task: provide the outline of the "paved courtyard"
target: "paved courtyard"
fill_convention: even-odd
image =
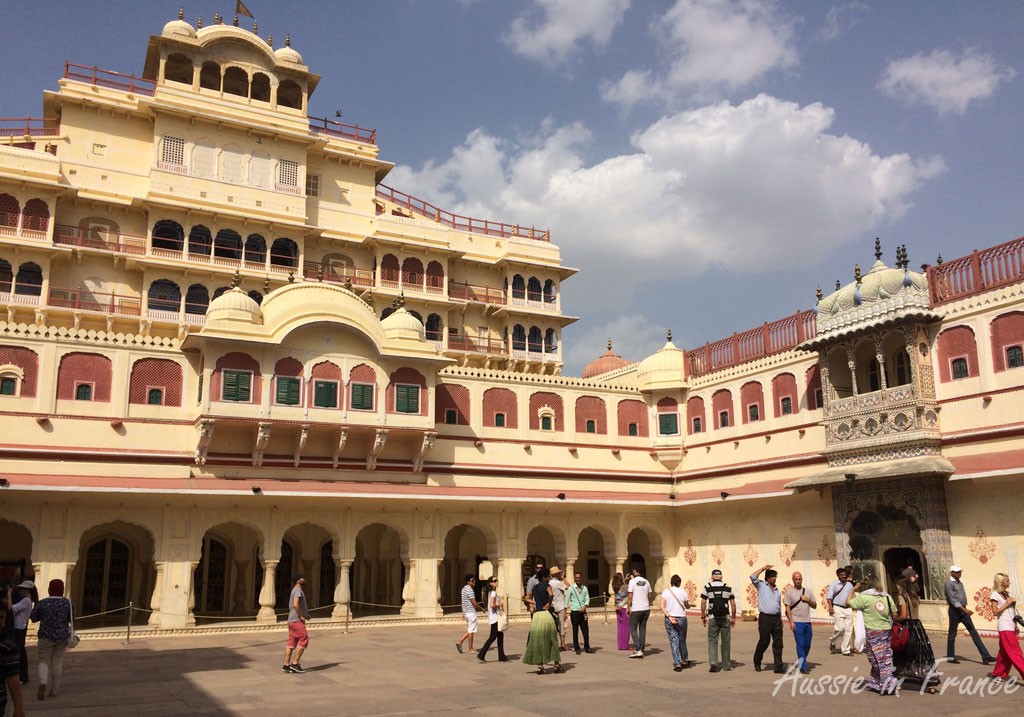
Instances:
[[[782,710],[876,711],[907,714],[1019,715],[1024,708],[1024,691],[981,696],[959,694],[962,684],[950,684],[944,696],[905,691],[896,701],[869,693],[794,697],[792,681],[784,683],[773,697],[778,677],[770,671],[755,674],[750,663],[757,632],[754,623],[739,623],[733,638],[733,660],[739,664],[731,673],[708,673],[706,642],[697,620],[692,620],[688,643],[694,667],[675,674],[660,620],[651,619],[649,657],[634,661],[615,649],[615,626],[596,617],[591,624],[595,655],[564,653],[566,674],[541,676],[522,662],[499,663],[493,650],[487,664],[480,664],[472,654],[458,654],[453,645],[462,624],[360,628],[348,634],[335,630],[313,631],[304,675],[281,673],[284,631],[134,639],[126,646],[122,640],[86,640],[66,657],[62,694],[40,703],[35,698],[35,649],[31,647],[32,679],[27,695],[28,713],[60,715],[365,715],[448,714],[473,710],[492,715],[697,715],[714,707],[719,714],[777,714]],[[813,677],[866,674],[867,658],[828,655],[827,626],[816,626],[812,652]],[[959,638],[962,664],[945,666],[946,677],[977,677],[986,674],[968,638]],[[522,655],[527,624],[514,623],[506,641],[510,657]],[[787,629],[785,657],[788,663],[796,655]],[[932,634],[933,645],[944,645],[944,636]],[[995,653],[995,640],[986,642]]]

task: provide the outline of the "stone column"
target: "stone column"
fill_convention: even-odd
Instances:
[[[503,597],[507,595],[507,601],[505,607],[506,612],[510,615],[522,614],[527,610],[522,600],[523,594],[522,572],[523,557],[516,557],[498,558],[497,565],[497,574],[499,581],[499,592]]]
[[[848,357],[848,365],[851,376],[851,391],[853,396],[859,395],[856,372],[856,364],[851,349],[847,349]]]
[[[576,570],[575,565],[578,557],[566,557],[566,561],[564,579],[565,582],[570,583],[574,582],[574,575]]]
[[[401,593],[402,604],[401,605],[400,614],[404,616],[414,616],[416,613],[416,606],[415,602],[416,598],[415,591],[414,570],[413,561],[409,559],[408,563],[399,562],[399,565],[405,567],[405,580],[402,586]]]
[[[874,340],[876,351],[875,358],[879,366],[879,380],[880,390],[884,392],[887,388],[886,367],[882,344],[882,336],[875,336],[875,342]]]
[[[186,627],[194,627],[196,624],[196,618],[194,613],[196,604],[195,583],[195,571],[199,565],[199,561],[188,561],[187,566],[185,579],[187,580],[187,600]]]
[[[260,608],[257,617],[257,622],[264,623],[271,623],[276,622],[275,607],[276,602],[275,585],[275,573],[279,560],[264,560],[264,577],[262,587],[259,596],[259,600]]]
[[[251,583],[248,570],[249,560],[235,560],[236,569],[235,576],[236,574],[232,609],[230,614],[235,615],[244,615],[248,613],[247,604],[252,604],[247,601],[247,597]]]
[[[350,615],[350,590],[349,586],[350,572],[353,560],[338,560],[336,564],[338,569],[337,571],[339,579],[334,591],[334,607],[332,613],[332,617],[342,619]]]
[[[154,566],[156,576],[150,606],[152,611],[147,622],[151,626],[159,628],[161,621],[161,607],[163,592],[163,586],[165,575],[165,563],[162,561],[155,561]]]

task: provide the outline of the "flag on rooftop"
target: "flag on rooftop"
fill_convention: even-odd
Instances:
[[[241,15],[252,18],[254,17],[251,12],[247,7],[242,0],[236,0],[236,7],[235,14]]]

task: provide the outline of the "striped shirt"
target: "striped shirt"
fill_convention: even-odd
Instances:
[[[476,609],[473,603],[474,595],[474,588],[467,583],[462,589],[460,595],[461,595],[462,613],[475,613]]]

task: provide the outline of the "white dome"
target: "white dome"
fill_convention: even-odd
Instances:
[[[183,20],[183,14],[179,12],[179,18],[168,23],[164,27],[162,33],[162,37],[185,37],[194,40],[197,36],[196,30],[187,22]]]
[[[285,46],[276,50],[274,53],[276,60],[295,64],[304,65],[304,59],[300,54],[289,46]]]
[[[685,386],[685,352],[674,345],[670,333],[667,342],[659,351],[640,362],[637,371],[637,380],[642,391],[658,388],[667,389]]]
[[[418,319],[407,311],[403,306],[381,321],[381,325],[387,338],[409,339],[424,340],[424,326]]]
[[[210,302],[206,314],[208,321],[223,320],[246,321],[253,323],[261,323],[263,318],[260,305],[240,288],[236,286]]]

